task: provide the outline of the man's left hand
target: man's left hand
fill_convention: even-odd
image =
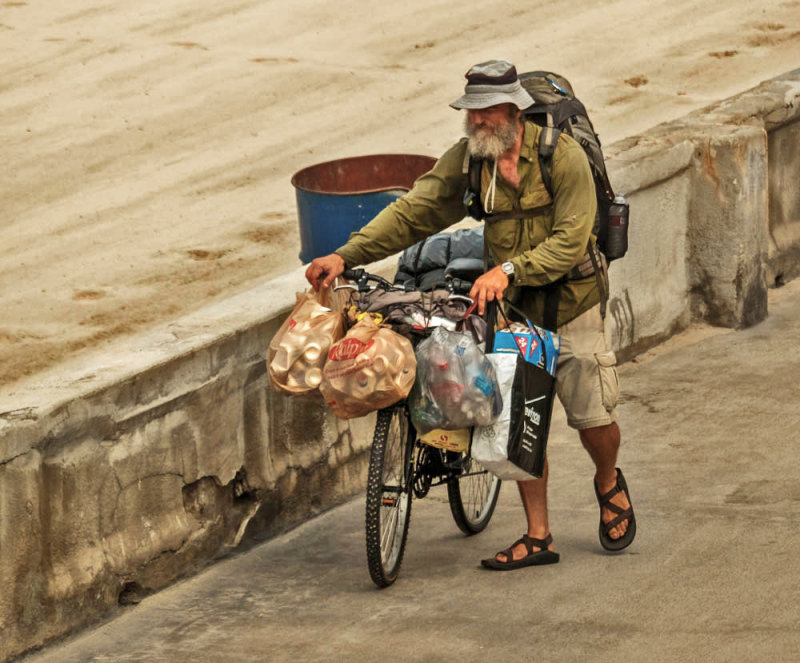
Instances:
[[[475,282],[469,294],[469,295],[477,304],[479,314],[483,315],[486,307],[486,303],[496,300],[501,301],[505,290],[509,284],[509,279],[500,266],[497,266],[479,277]]]

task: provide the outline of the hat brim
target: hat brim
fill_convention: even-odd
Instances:
[[[535,104],[533,99],[522,87],[514,92],[467,92],[449,105],[455,109],[483,109],[500,104],[509,103],[515,105],[518,109],[523,110]]]

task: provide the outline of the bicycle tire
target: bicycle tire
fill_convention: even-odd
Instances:
[[[491,519],[498,499],[502,482],[496,477],[485,470],[472,458],[468,457],[463,467],[462,475],[447,484],[450,509],[455,522],[461,531],[468,535],[474,535],[484,530]]]
[[[379,410],[371,449],[367,485],[365,521],[367,558],[370,577],[379,588],[387,587],[394,583],[398,575],[405,549],[410,521],[412,497],[411,491],[412,453],[416,438],[405,403]]]

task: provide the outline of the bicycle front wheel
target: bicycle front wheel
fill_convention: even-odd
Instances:
[[[465,534],[470,535],[481,532],[488,524],[492,516],[499,496],[501,481],[482,467],[477,461],[469,457],[465,459],[462,472],[459,477],[448,482],[448,495],[451,512],[457,525]]]
[[[412,455],[416,437],[405,402],[379,411],[371,450],[367,486],[366,511],[366,545],[369,574],[378,587],[386,587],[394,583],[398,575],[405,548],[410,520],[412,497],[411,491]]]

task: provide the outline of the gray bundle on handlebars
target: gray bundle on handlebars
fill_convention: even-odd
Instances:
[[[466,282],[474,281],[483,271],[483,225],[477,227],[435,234],[405,250],[400,258],[394,282],[401,285],[412,281],[419,290],[429,290],[441,285],[451,278],[460,279]]]

